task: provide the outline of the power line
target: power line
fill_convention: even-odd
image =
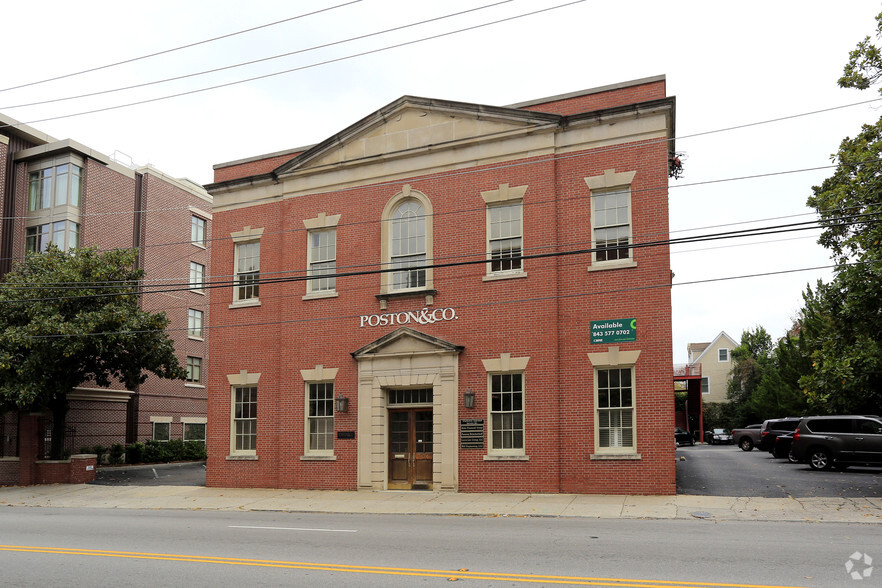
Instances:
[[[0,109],[11,109],[22,108],[103,95],[191,78],[247,66],[313,51],[406,29],[478,11],[508,3],[515,0],[502,0],[494,3],[408,24],[341,40],[322,44],[298,50],[202,71],[118,88],[87,93],[74,96],[44,100],[30,103],[0,107]]]
[[[654,284],[609,290],[588,291],[571,294],[543,296],[539,297],[515,299],[502,301],[482,302],[458,305],[457,309],[478,308],[535,302],[580,298],[590,296],[619,294],[637,292],[657,289],[733,280],[753,278],[835,268],[837,265],[827,265],[731,276],[690,281],[677,284],[671,283]],[[228,324],[224,325],[203,325],[202,330],[209,330],[229,328],[237,328],[248,329],[256,327],[275,326],[286,324],[306,323],[333,320],[358,319],[362,315],[338,315],[333,317],[323,316],[313,316],[295,319]],[[99,336],[119,334],[116,332],[61,334],[43,335],[28,335],[28,339],[56,338],[78,336]],[[189,329],[182,327],[157,330],[129,331],[133,333],[142,333],[184,331]],[[870,262],[853,262],[845,265],[851,266],[864,264]]]
[[[641,243],[634,243],[621,247],[592,247],[561,251],[514,256],[510,259],[525,260],[552,258],[595,253],[599,251],[622,250],[631,250],[734,238],[759,236],[817,229],[815,221],[805,222],[712,234],[701,235]],[[406,268],[387,268],[345,271],[317,276],[304,275],[304,270],[297,270],[295,275],[271,278],[259,277],[256,281],[248,283],[261,286],[326,278],[338,279],[351,277],[408,271],[448,268],[484,264],[489,262],[485,253],[476,253],[462,257],[480,257],[480,259],[459,260],[428,264]],[[109,297],[123,295],[131,295],[131,292],[117,293],[89,294],[82,296],[35,298],[2,301],[6,303],[37,302],[65,299]],[[144,294],[151,294],[193,290],[192,284],[188,282],[180,285],[168,285],[160,289],[144,289]],[[203,284],[203,289],[240,286],[240,280],[235,278],[230,280],[219,281]],[[26,289],[44,290],[49,289],[82,289],[83,285],[58,287],[37,285]],[[24,289],[15,284],[3,283],[2,289]],[[881,213],[865,215],[878,218]],[[871,220],[872,224],[880,223],[882,220]],[[840,226],[850,225],[855,223],[844,223]]]
[[[33,120],[29,122],[10,125],[1,125],[0,129],[11,126],[18,126],[24,124],[30,125],[36,123],[104,112],[186,96],[260,80],[330,64],[391,50],[486,27],[523,18],[585,2],[587,0],[574,0],[563,4],[501,19],[417,39],[357,53],[285,70],[188,91],[128,103],[69,114]]]
[[[77,76],[93,72],[139,61],[209,43],[281,24],[358,3],[363,0],[353,0],[344,3],[277,21],[203,40],[137,57],[67,74],[1,89],[0,92],[4,92]]]

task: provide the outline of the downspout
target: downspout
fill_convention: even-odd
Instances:
[[[144,175],[136,172],[135,177],[134,209],[133,214],[133,238],[132,247],[139,251],[135,261],[135,269],[143,268],[143,261],[144,249],[142,241],[142,231],[143,209],[145,200],[144,187]],[[126,407],[126,426],[125,443],[129,444],[137,442],[139,418],[139,391],[140,385],[135,385]]]

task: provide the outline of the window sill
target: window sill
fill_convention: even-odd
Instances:
[[[521,271],[515,272],[509,272],[507,273],[503,272],[488,274],[482,277],[482,280],[486,282],[489,281],[493,281],[513,279],[524,278],[528,277],[528,273]]]
[[[190,291],[191,293],[200,295],[205,296],[206,294],[207,293],[203,290],[205,289],[190,289]]]
[[[204,338],[199,336],[188,335],[188,339],[196,341],[203,341],[204,343]]]
[[[236,301],[232,302],[229,306],[230,309],[237,308],[258,307],[262,305],[259,299],[248,299],[241,301]]]
[[[383,292],[375,296],[379,302],[381,310],[386,310],[388,300],[393,299],[399,299],[425,297],[425,306],[433,305],[434,297],[437,293],[437,290],[430,288],[406,290],[401,291]]]
[[[499,455],[490,454],[482,456],[484,461],[529,461],[529,456],[525,455]]]
[[[319,292],[309,293],[303,296],[302,299],[303,301],[310,300],[332,298],[339,297],[339,293],[335,291],[327,291],[325,292]]]
[[[334,455],[303,455],[298,458],[302,461],[336,461],[337,457]]]
[[[591,266],[587,267],[587,271],[591,272],[595,271],[599,271],[621,269],[637,267],[637,262],[630,259],[624,262],[616,261],[610,261],[594,262]]]
[[[642,460],[641,454],[637,453],[626,453],[618,454],[613,453],[613,454],[590,454],[590,460]]]
[[[189,382],[185,382],[185,387],[190,388],[194,388],[205,389],[205,385],[199,383]]]
[[[226,461],[257,461],[259,457],[255,454],[234,454],[226,456]]]
[[[195,242],[191,242],[192,245],[204,250],[208,248],[203,244]]]

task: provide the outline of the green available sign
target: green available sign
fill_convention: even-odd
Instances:
[[[636,341],[636,318],[628,318],[626,319],[619,319],[596,321],[591,321],[591,344],[600,344]]]

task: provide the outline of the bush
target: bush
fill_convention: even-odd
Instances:
[[[132,464],[141,463],[144,461],[144,451],[145,447],[142,443],[136,442],[137,443],[130,444],[125,447],[126,463]]]
[[[110,448],[109,457],[109,464],[119,464],[123,462],[123,457],[125,453],[125,449],[122,444],[115,444]]]
[[[206,447],[204,441],[186,441],[184,445],[183,455],[182,459],[190,461],[206,460],[207,454]]]

